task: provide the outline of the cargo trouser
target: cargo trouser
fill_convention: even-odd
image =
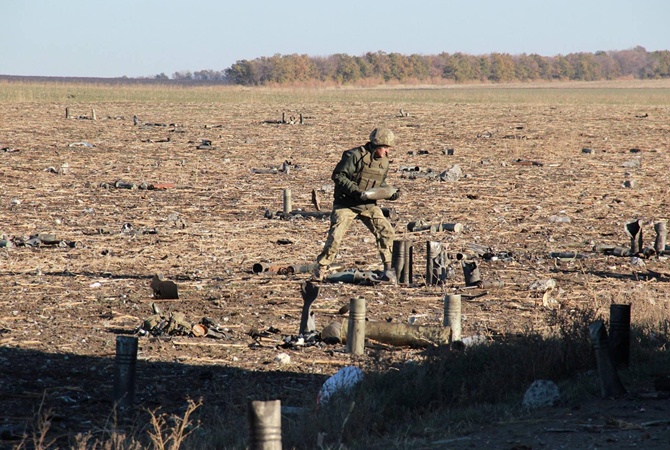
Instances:
[[[351,208],[342,207],[333,209],[330,218],[331,224],[323,250],[317,258],[317,263],[321,266],[328,266],[332,264],[338,252],[340,245],[345,234],[355,219],[359,219],[372,232],[376,239],[376,243],[378,251],[385,268],[390,268],[392,260],[392,248],[394,237],[394,231],[392,226],[383,214],[381,208],[375,205],[370,205],[361,211],[357,211]]]

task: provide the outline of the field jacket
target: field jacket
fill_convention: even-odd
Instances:
[[[376,205],[376,200],[360,200],[360,193],[367,189],[375,187],[387,187],[386,178],[389,168],[389,161],[387,157],[374,158],[374,151],[369,142],[363,146],[346,151],[332,173],[332,179],[335,183],[334,196],[334,208],[345,207],[363,210],[370,206]]]

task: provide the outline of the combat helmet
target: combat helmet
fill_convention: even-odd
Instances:
[[[386,128],[375,128],[370,135],[370,141],[372,145],[376,147],[383,146],[392,147],[395,142],[395,137],[392,131]]]

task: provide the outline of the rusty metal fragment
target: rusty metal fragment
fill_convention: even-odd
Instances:
[[[461,262],[463,270],[465,282],[465,285],[469,287],[472,286],[479,286],[482,280],[480,272],[476,261],[472,260],[462,260]]]
[[[319,295],[320,287],[310,281],[306,281],[301,284],[301,290],[300,290],[303,301],[303,305],[300,324],[299,333],[301,335],[308,333],[314,332],[315,328],[311,311],[311,306],[318,296]]]
[[[153,291],[154,298],[161,299],[178,299],[178,290],[177,285],[173,282],[169,280],[164,281],[160,279],[159,275],[154,275],[151,282],[150,286]]]
[[[629,237],[631,241],[630,254],[635,255],[641,252],[643,248],[643,240],[642,225],[642,221],[638,219],[630,221],[625,224],[624,228]]]

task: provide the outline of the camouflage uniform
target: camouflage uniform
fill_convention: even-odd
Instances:
[[[317,258],[317,262],[320,267],[327,267],[334,261],[343,237],[355,219],[359,219],[375,236],[378,250],[385,270],[390,269],[392,260],[392,246],[394,238],[394,230],[375,200],[361,200],[360,195],[363,191],[376,187],[387,187],[386,178],[389,168],[389,161],[387,157],[375,157],[375,145],[369,142],[363,146],[346,151],[333,171],[332,178],[335,184],[333,210],[330,217],[331,224],[325,245],[321,253]],[[372,142],[374,136],[375,130],[371,136]],[[390,198],[396,200],[397,196]]]

